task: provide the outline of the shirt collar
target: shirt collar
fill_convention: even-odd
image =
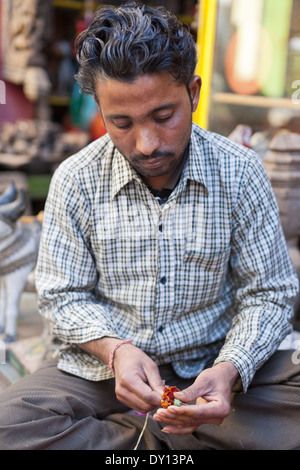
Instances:
[[[206,144],[207,132],[195,124],[193,123],[191,136],[189,150],[189,156],[186,163],[183,173],[183,177],[186,181],[189,180],[195,181],[204,185],[208,189],[206,178],[205,163],[205,159],[208,157],[205,154],[205,148]]]
[[[113,199],[118,192],[126,185],[133,180],[137,180],[140,181],[140,177],[134,169],[121,153],[114,147],[114,151],[112,155],[112,182],[111,199]]]
[[[204,143],[206,135],[206,132],[198,126],[193,123],[191,137],[189,147],[189,154],[183,171],[181,180],[184,179],[184,181],[191,180],[201,183],[208,189],[205,176],[205,160]],[[142,181],[138,174],[122,154],[115,148],[112,155],[112,185],[111,198],[113,199],[118,192],[126,185],[133,180]]]

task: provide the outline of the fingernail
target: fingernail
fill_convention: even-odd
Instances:
[[[172,406],[168,408],[168,414],[171,413],[172,414],[176,414],[176,410],[173,408],[172,407]]]

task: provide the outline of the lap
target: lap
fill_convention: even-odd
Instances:
[[[97,382],[89,381],[58,370],[55,361],[46,364],[34,373],[25,377],[4,391],[0,397],[0,449],[18,450],[25,449],[78,450],[82,449],[111,450],[129,450],[134,448],[144,424],[145,417],[130,410],[117,400],[114,390],[115,383],[114,379]],[[160,425],[150,418],[148,425],[139,449],[149,449],[160,450],[169,448],[168,440],[161,430]],[[188,386],[192,381],[176,378],[170,366],[162,366],[161,372],[167,383]]]
[[[0,449],[18,449],[22,448],[45,449],[133,449],[146,418],[131,412],[116,399],[114,391],[114,379],[98,382],[93,382],[59,371],[54,362],[46,364],[35,373],[23,379],[3,392],[0,399]],[[162,424],[156,422],[150,418],[139,448],[151,450],[171,449],[176,450],[219,449],[292,449],[300,447],[299,436],[300,366],[292,363],[290,351],[279,351],[258,371],[246,394],[237,388],[232,394],[231,413],[221,425],[202,425],[193,435],[179,436],[167,435],[161,432]],[[161,366],[161,375],[168,385],[177,385],[181,390],[190,385],[193,380],[184,380],[176,376],[170,366]]]
[[[300,415],[299,411],[300,395],[300,365],[292,361],[292,351],[277,351],[259,370],[256,374],[246,393],[242,392],[241,387],[237,387],[232,394],[231,409],[230,415],[218,426],[202,425],[197,432],[199,440],[208,447],[218,449],[231,449],[240,450],[244,449],[255,450],[291,450],[300,448]]]

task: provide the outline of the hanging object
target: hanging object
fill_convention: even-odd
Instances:
[[[293,0],[264,0],[264,8],[263,27],[269,39],[269,43],[271,46],[271,59],[268,63],[263,61],[262,65],[263,83],[261,89],[261,93],[266,96],[275,97],[281,97],[285,95],[288,46],[289,32],[290,28]]]
[[[225,59],[225,72],[228,83],[230,87],[235,93],[244,94],[254,94],[259,91],[260,85],[258,78],[261,56],[262,29],[263,1],[259,0],[253,0],[250,2],[247,0],[234,0],[232,4],[231,15],[231,21],[235,28],[235,32],[230,40]]]

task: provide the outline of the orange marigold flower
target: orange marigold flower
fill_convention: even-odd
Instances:
[[[166,386],[164,389],[162,398],[161,403],[162,408],[166,408],[165,409],[172,405],[180,406],[181,405],[181,401],[175,398],[174,395],[175,392],[179,392],[180,390],[175,386]]]

